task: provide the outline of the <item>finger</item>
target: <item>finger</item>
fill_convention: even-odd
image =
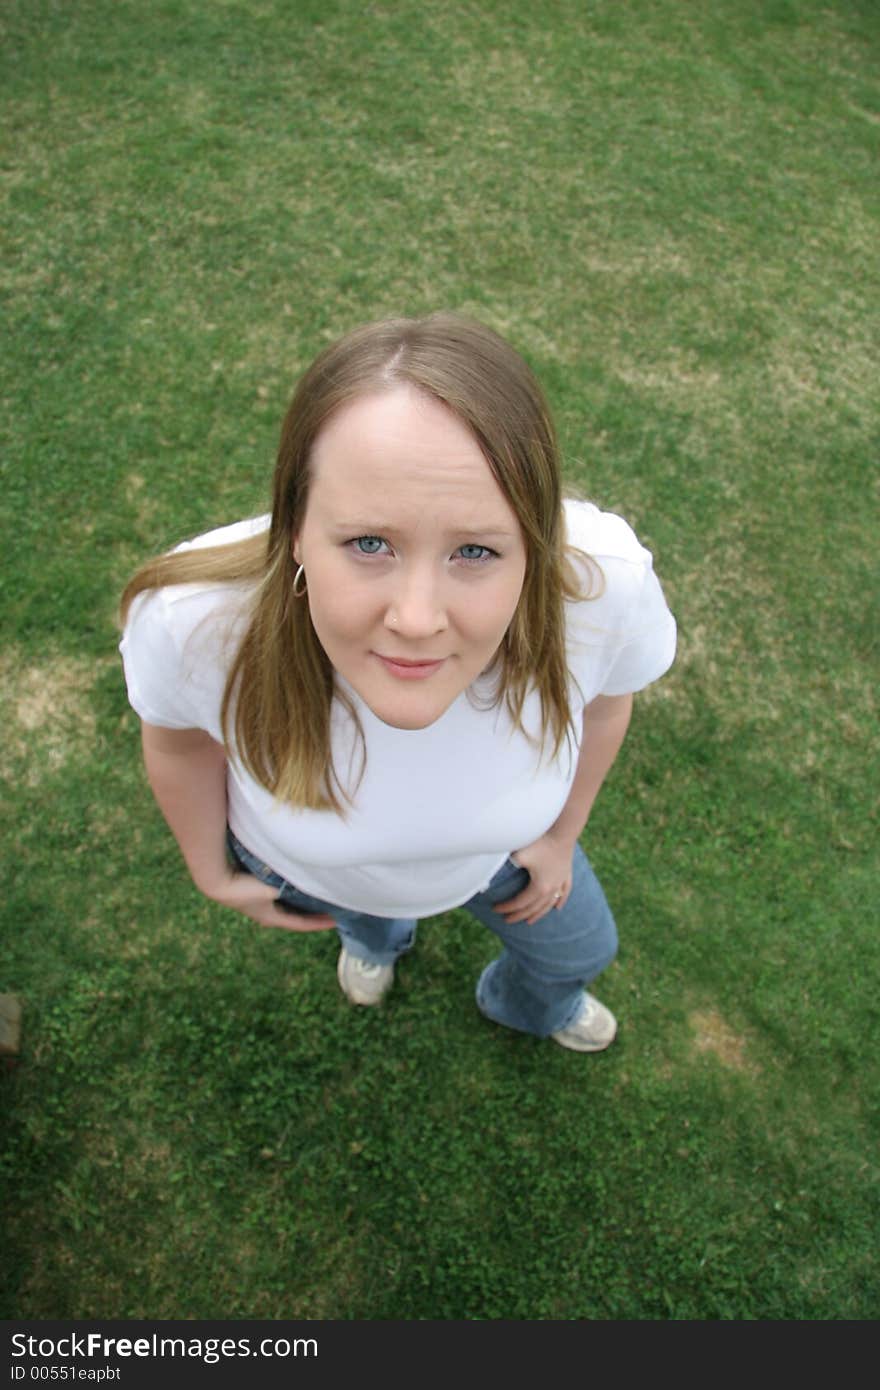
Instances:
[[[527,924],[531,925],[536,921],[547,915],[554,905],[552,900],[545,896],[533,903],[526,917]]]
[[[528,925],[532,925],[537,921],[563,906],[568,898],[570,890],[564,892],[559,896],[555,895],[545,895],[535,906],[533,910],[526,920]]]
[[[549,888],[532,881],[519,894],[503,903],[495,905],[495,911],[503,914],[509,910],[527,912],[532,911],[538,904],[548,904],[552,907],[555,900],[553,891]]]
[[[531,925],[549,915],[550,913],[557,905],[554,901],[551,901],[543,905],[530,916],[527,920],[527,924]]]
[[[518,899],[512,899],[509,903],[495,905],[494,910],[497,914],[509,920],[525,914],[531,908],[532,904],[531,900],[523,902]]]
[[[264,921],[268,924],[292,930],[303,931],[311,931],[326,930],[337,925],[335,920],[329,913],[324,913],[304,911],[284,902],[283,898],[279,898],[277,893],[268,908]]]
[[[300,932],[310,932],[323,931],[335,928],[337,924],[331,916],[324,914],[304,914],[288,913],[280,910],[274,918],[266,924],[285,930]]]
[[[502,915],[509,911],[515,911],[523,907],[529,902],[533,900],[535,896],[533,888],[530,884],[528,887],[513,897],[500,903],[494,905],[494,911]]]
[[[533,896],[526,901],[501,911],[496,906],[495,910],[509,923],[513,924],[520,921],[527,921],[530,916],[534,916],[540,905],[542,900]],[[543,908],[536,915],[543,915]]]

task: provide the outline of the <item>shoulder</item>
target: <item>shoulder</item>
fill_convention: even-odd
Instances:
[[[600,510],[594,503],[567,498],[563,504],[568,552],[582,589],[582,599],[574,605],[589,609],[594,620],[601,612],[603,624],[616,626],[639,600],[647,579],[653,570],[653,555],[639,540],[631,526],[617,514]]]
[[[639,567],[652,564],[651,554],[640,542],[629,524],[617,514],[600,510],[594,503],[567,497],[563,503],[567,544],[586,554],[601,564],[602,560],[617,560]]]
[[[166,629],[177,639],[184,639],[209,616],[227,613],[233,621],[247,603],[252,586],[240,582],[206,579],[170,585],[147,591],[137,597],[132,604],[129,626],[137,624],[144,628],[158,625]],[[269,517],[265,515],[243,520],[208,531],[178,544],[170,553],[175,554],[218,546],[231,545],[268,529]]]
[[[127,672],[154,666],[170,674],[180,669],[184,659],[222,666],[227,664],[245,630],[253,593],[253,584],[237,581],[199,580],[142,591],[131,603],[120,646]],[[235,543],[258,533],[268,527],[268,517],[257,517],[214,529],[175,546],[173,553]]]
[[[268,529],[270,522],[270,514],[263,514],[258,516],[241,520],[219,527],[182,542],[173,548],[172,554],[189,550],[217,546],[230,545],[249,538]]]
[[[675,648],[676,626],[653,566],[653,556],[622,517],[601,510],[593,504],[568,498],[564,505],[569,552],[582,587],[582,596],[566,603],[566,625],[569,654],[589,685],[584,654],[593,662],[601,651],[606,666],[594,693],[619,694],[639,689],[662,674],[672,662]]]

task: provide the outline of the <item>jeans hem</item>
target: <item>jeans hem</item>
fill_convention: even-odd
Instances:
[[[484,983],[496,962],[491,962],[482,972],[476,985],[475,998],[478,1011],[489,1021],[503,1027],[542,1039],[551,1038],[554,1034],[567,1028],[580,1013],[583,992],[583,988],[579,987],[571,1010],[564,1021],[543,1032],[524,1023],[516,1023],[495,1014],[486,1006],[484,995]]]

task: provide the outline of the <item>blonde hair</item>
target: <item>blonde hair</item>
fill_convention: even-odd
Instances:
[[[335,693],[359,722],[350,701],[335,686],[334,671],[312,627],[307,604],[293,595],[295,569],[290,540],[302,527],[308,496],[310,455],[321,428],[343,404],[370,392],[408,383],[446,405],[471,430],[522,528],[527,554],[525,578],[517,607],[498,654],[496,704],[504,698],[514,725],[520,728],[527,694],[537,688],[542,710],[541,744],[549,739],[553,757],[558,754],[570,728],[563,602],[584,595],[564,542],[560,464],[554,429],[542,391],[528,366],[505,340],[482,324],[443,311],[418,319],[396,318],[359,327],[323,351],[301,378],[283,423],[274,479],[272,516],[268,531],[231,544],[166,554],[145,564],[126,585],[121,606],[123,622],[134,597],[145,590],[193,581],[240,582],[254,589],[249,624],[229,670],[221,711],[224,738],[230,745],[230,722],[238,758],[256,780],[282,801],[302,807],[343,811],[342,800],[352,800],[332,763],[329,710]]]

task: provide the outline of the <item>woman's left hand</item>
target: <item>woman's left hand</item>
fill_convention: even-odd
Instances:
[[[494,910],[510,924],[525,921],[530,925],[554,909],[564,907],[572,889],[572,869],[575,846],[569,839],[557,840],[549,831],[538,839],[510,856],[513,862],[528,870],[531,880],[520,893],[505,902],[495,905]]]

